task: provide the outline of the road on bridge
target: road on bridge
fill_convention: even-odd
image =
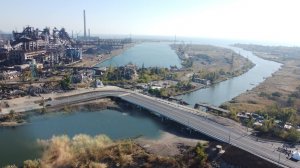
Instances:
[[[300,167],[300,163],[295,162],[288,159],[284,157],[284,155],[276,151],[274,147],[272,148],[273,144],[269,142],[261,142],[256,140],[256,139],[244,132],[230,127],[225,126],[208,119],[207,116],[210,114],[196,110],[192,108],[180,105],[160,99],[144,95],[134,92],[126,90],[121,90],[119,89],[117,90],[90,92],[78,95],[73,96],[58,100],[54,100],[50,102],[51,106],[58,106],[60,105],[77,103],[85,101],[93,100],[105,97],[118,97],[125,101],[139,106],[161,115],[176,122],[186,126],[194,130],[202,133],[212,138],[223,142],[228,143],[241,149],[260,157],[273,163],[283,167]]]

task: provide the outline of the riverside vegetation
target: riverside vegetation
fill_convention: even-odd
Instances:
[[[166,97],[178,95],[186,92],[205,87],[210,84],[206,84],[194,81],[195,77],[203,80],[209,83],[214,84],[242,74],[249,70],[254,66],[252,62],[228,49],[213,46],[203,45],[185,45],[170,45],[176,52],[179,58],[181,59],[183,67],[179,69],[175,66],[169,68],[155,67],[149,67],[145,68],[143,64],[140,68],[128,63],[128,65],[135,68],[136,73],[132,72],[132,70],[125,72],[123,67],[114,67],[110,66],[101,78],[104,84],[108,84],[112,85],[134,87],[139,84],[149,84],[149,82],[158,81],[164,81],[168,80],[174,82],[171,84],[161,89],[149,89],[149,93],[162,97]],[[129,77],[127,73],[131,73]]]
[[[24,123],[25,123],[24,115],[19,114],[17,113],[13,110],[11,110],[8,114],[4,115],[1,115],[0,118],[0,126],[15,126],[20,125]]]
[[[202,144],[198,144],[196,147],[188,149],[182,156],[169,157],[159,156],[148,153],[142,148],[131,140],[127,140],[113,141],[105,135],[100,135],[93,137],[83,134],[79,134],[70,139],[67,135],[55,136],[48,140],[38,140],[38,143],[43,147],[44,151],[41,158],[33,160],[25,160],[22,166],[24,168],[57,167],[88,167],[92,168],[121,167],[159,167],[164,168],[171,167],[169,168],[184,167],[208,167],[207,156],[205,152],[205,148]],[[17,166],[11,165],[5,167],[8,168],[14,168]]]
[[[246,44],[235,44],[235,46],[251,51],[258,56],[265,59],[282,63],[283,64],[281,69],[268,78],[262,83],[253,89],[235,98],[231,101],[222,105],[231,110],[231,117],[237,119],[236,112],[253,112],[263,116],[265,120],[262,122],[262,126],[254,126],[255,119],[249,118],[251,119],[246,120],[246,124],[260,131],[261,136],[266,137],[270,137],[289,141],[294,143],[300,141],[300,132],[296,129],[299,129],[300,121],[299,108],[300,110],[300,81],[299,77],[300,73],[300,59],[299,55],[300,47],[294,47],[272,46],[266,46]],[[291,129],[284,128],[285,124],[292,125]]]

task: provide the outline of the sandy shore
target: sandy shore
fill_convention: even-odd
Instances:
[[[152,139],[140,138],[136,139],[136,143],[137,143],[147,151],[161,156],[174,156],[180,154],[181,154],[181,148],[180,148],[182,145],[187,146],[194,147],[199,142],[203,143],[207,143],[207,141],[191,138],[182,137],[169,132],[164,131],[159,139]]]
[[[20,126],[26,124],[26,122],[19,123],[14,121],[12,122],[0,122],[0,127],[11,127]]]

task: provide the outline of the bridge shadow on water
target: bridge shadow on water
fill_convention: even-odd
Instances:
[[[116,100],[117,104],[121,107],[121,109],[125,111],[129,114],[135,117],[140,118],[138,117],[143,118],[148,117],[146,118],[151,118],[156,125],[158,125],[161,130],[161,131],[170,133],[175,135],[179,137],[194,139],[199,140],[203,140],[211,142],[217,142],[217,141],[199,132],[189,128],[181,124],[169,119],[162,116],[159,116],[152,112],[146,109],[141,108],[137,106],[126,102],[121,100]]]

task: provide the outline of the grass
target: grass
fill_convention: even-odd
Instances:
[[[48,140],[38,140],[38,142],[43,148],[43,152],[42,157],[36,160],[30,160],[24,161],[23,168],[29,168],[27,167],[34,168],[43,167],[47,168],[70,167],[80,168],[83,167],[95,168],[118,167],[167,167],[165,168],[172,167],[181,167],[179,161],[174,158],[168,157],[163,157],[148,153],[142,148],[136,144],[131,140],[127,140],[113,141],[105,135],[99,135],[94,137],[82,134],[80,134],[71,138],[65,135],[59,136],[55,136]]]

